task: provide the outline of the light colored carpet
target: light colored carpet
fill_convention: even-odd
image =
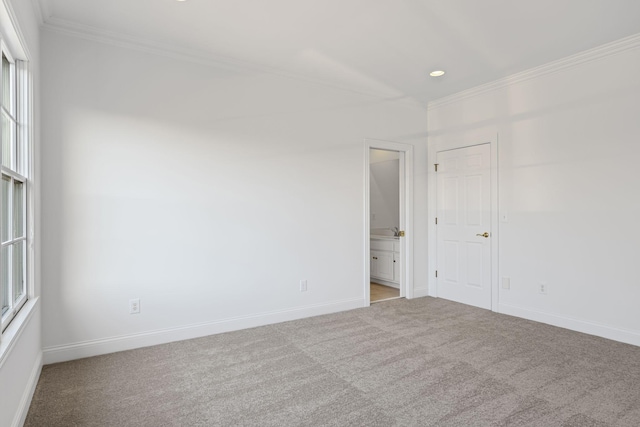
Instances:
[[[640,426],[640,348],[429,297],[410,300],[393,300],[356,310],[46,366],[38,383],[25,426],[398,426]]]

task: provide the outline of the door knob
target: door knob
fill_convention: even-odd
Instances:
[[[485,232],[481,234],[476,234],[476,236],[487,238],[489,237],[489,233],[487,232]]]

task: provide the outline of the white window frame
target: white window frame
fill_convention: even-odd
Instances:
[[[0,64],[0,114],[7,116],[15,130],[12,136],[11,160],[9,165],[5,167],[2,150],[0,153],[0,165],[2,178],[8,178],[10,185],[7,199],[11,208],[7,210],[9,218],[4,218],[4,206],[0,211],[0,223],[9,222],[9,240],[0,243],[3,249],[9,251],[10,255],[8,283],[9,308],[5,314],[0,313],[0,336],[25,304],[30,297],[29,275],[31,259],[31,253],[29,246],[30,221],[27,220],[29,215],[30,184],[29,179],[30,154],[29,133],[26,119],[29,112],[28,82],[26,62],[16,61],[0,35],[0,54],[5,56],[12,65],[11,70],[11,103],[15,111],[11,112],[3,105],[2,67]],[[23,281],[20,299],[14,301],[13,290],[13,252],[20,242],[23,250],[22,275]],[[22,235],[15,237],[13,216],[15,211],[14,190],[16,181],[23,184],[22,199]],[[4,122],[0,120],[0,136],[4,130],[2,127]],[[5,273],[0,263],[0,275]],[[5,301],[0,301],[0,307],[4,306]],[[0,298],[4,298],[1,291]]]

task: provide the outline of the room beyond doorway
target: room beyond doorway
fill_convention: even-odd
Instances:
[[[400,294],[399,289],[372,282],[370,284],[370,302],[372,303],[384,301],[391,299],[399,298]]]
[[[413,146],[407,144],[375,140],[365,140],[365,162],[366,166],[365,185],[365,249],[367,264],[365,268],[365,304],[385,299],[413,297],[412,250],[412,222],[411,213],[413,209]]]

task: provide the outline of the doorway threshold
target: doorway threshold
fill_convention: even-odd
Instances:
[[[369,303],[372,305],[377,303],[389,301],[393,300],[402,299],[406,297],[402,297],[398,296],[399,297],[392,297],[378,300],[372,301]]]

